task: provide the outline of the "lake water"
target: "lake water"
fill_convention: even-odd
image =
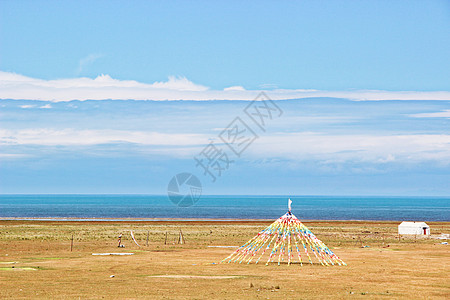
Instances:
[[[140,219],[151,218],[163,219],[167,218],[254,219],[276,219],[287,211],[287,196],[202,196],[194,206],[188,207],[177,207],[166,196],[150,195],[0,195],[0,218],[76,218],[80,219],[91,218],[107,219],[134,218]],[[389,197],[301,196],[289,196],[293,200],[292,211],[299,219],[330,220],[380,220],[443,221],[450,221],[450,197]]]

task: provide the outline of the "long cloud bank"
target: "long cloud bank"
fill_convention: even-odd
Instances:
[[[84,77],[80,78],[49,80],[33,78],[9,72],[0,71],[0,99],[17,99],[50,101],[54,102],[76,100],[132,99],[137,100],[253,100],[258,93],[265,90],[247,90],[240,86],[229,87],[222,90],[213,90],[205,86],[194,83],[184,77],[169,77],[168,81],[149,84],[130,80],[120,80],[112,78],[108,75],[101,75],[94,79]],[[267,91],[269,97],[275,100],[322,97],[344,98],[359,101],[372,100],[450,100],[450,91],[433,91],[429,92],[417,91],[391,91],[369,90],[329,91],[294,89],[276,89]]]
[[[397,161],[417,162],[426,161],[437,161],[446,166],[450,163],[450,134],[390,135],[332,135],[307,132],[297,132],[275,136],[271,135],[262,137],[249,147],[247,154],[247,159],[260,159],[281,158],[295,161],[300,160],[313,159],[320,160],[326,163],[351,161],[356,162],[364,162],[385,163]],[[173,134],[154,132],[118,130],[87,130],[65,129],[58,130],[47,128],[34,129],[8,130],[0,129],[0,145],[5,146],[31,145],[47,147],[58,146],[92,146],[106,144],[130,143],[145,146],[147,153],[152,153],[175,157],[191,158],[199,153],[209,141],[209,135],[203,134]],[[5,153],[4,158],[20,158],[20,154]],[[215,143],[221,143],[217,139]]]

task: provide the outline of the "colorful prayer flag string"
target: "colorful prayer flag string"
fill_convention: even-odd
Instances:
[[[272,249],[268,255],[266,265],[276,262],[279,265],[284,262],[286,257],[288,265],[295,263],[295,257],[294,252],[297,252],[298,262],[301,266],[307,262],[302,259],[301,250],[302,246],[309,263],[314,264],[310,254],[312,254],[320,264],[325,266],[336,265],[347,265],[320,240],[294,215],[289,211],[254,237],[222,261],[222,263],[238,262],[240,263],[245,262],[248,264],[257,256],[256,265],[265,256],[267,250]]]

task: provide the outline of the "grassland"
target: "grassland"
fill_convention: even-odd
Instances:
[[[217,222],[95,222],[0,221],[0,298],[25,298],[92,299],[113,298],[208,299],[212,298],[229,299],[331,299],[352,298],[401,299],[450,298],[450,246],[441,244],[442,240],[430,238],[400,238],[396,235],[398,222],[357,222],[343,221],[329,222],[321,221],[304,223],[349,265],[344,267],[325,267],[318,265],[278,265],[217,264],[232,252],[233,248],[222,248],[209,246],[240,246],[271,222],[259,221]],[[450,223],[429,223],[433,235],[450,232]],[[93,256],[92,253],[131,252],[132,256]],[[121,232],[125,248],[117,248],[117,237]],[[177,244],[180,228],[187,243]],[[134,244],[129,233],[132,229],[141,248]],[[73,248],[70,252],[72,235],[74,239]]]

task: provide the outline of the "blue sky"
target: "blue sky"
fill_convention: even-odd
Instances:
[[[448,57],[450,50],[450,3],[446,1],[197,1],[0,1],[0,70],[43,79],[56,79],[83,76],[94,78],[103,73],[122,80],[134,80],[146,83],[166,80],[168,76],[184,76],[194,82],[216,89],[239,85],[251,90],[267,86],[290,89],[345,90],[349,89],[420,90],[431,91],[448,89],[450,63]]]
[[[93,1],[0,1],[0,193],[132,193],[165,194],[169,180],[178,172],[192,172],[201,179],[206,194],[387,195],[450,195],[450,58],[450,4],[446,1],[282,1],[239,2],[235,1]],[[258,136],[240,158],[227,153],[234,161],[215,183],[204,175],[193,159],[212,141],[227,150],[218,135],[239,115]],[[263,90],[283,111],[282,115],[269,121],[264,132],[245,116],[244,109]]]

